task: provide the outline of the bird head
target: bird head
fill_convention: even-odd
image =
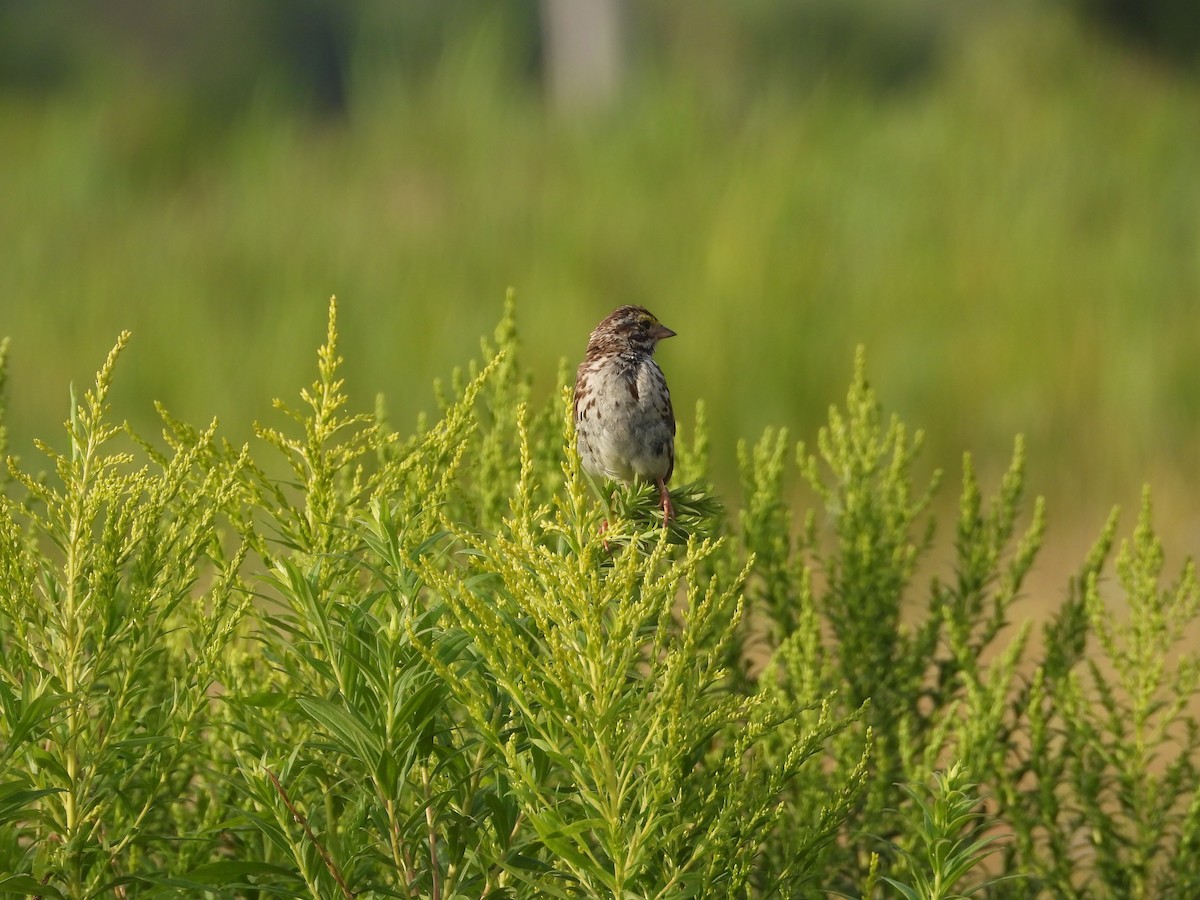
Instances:
[[[661,324],[657,318],[642,306],[622,306],[610,313],[592,332],[588,342],[587,355],[591,357],[629,350],[652,354],[658,341],[677,335],[674,331]]]

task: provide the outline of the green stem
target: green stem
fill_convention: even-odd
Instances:
[[[65,648],[62,677],[65,692],[68,698],[66,721],[67,735],[64,765],[68,783],[64,799],[64,844],[73,851],[68,866],[72,895],[79,896],[82,892],[83,877],[82,864],[83,855],[77,841],[83,818],[80,807],[81,743],[80,731],[84,724],[79,698],[83,627],[77,585],[82,577],[84,499],[92,476],[90,464],[94,453],[94,444],[89,434],[87,445],[78,463],[78,477],[70,489],[70,518],[64,576],[66,591],[61,619]],[[72,433],[73,453],[78,435]]]
[[[422,765],[421,772],[422,785],[426,810],[430,859],[431,885],[431,897],[435,900],[441,900],[441,893],[440,874],[437,857],[437,846],[436,819],[433,808],[431,794],[431,780],[428,767]]]

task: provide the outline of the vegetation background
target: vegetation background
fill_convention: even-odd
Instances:
[[[0,334],[11,335],[11,449],[28,459],[34,437],[58,434],[69,407],[66,384],[86,384],[119,330],[134,331],[112,403],[141,430],[153,430],[155,399],[189,422],[220,415],[223,433],[240,443],[274,397],[304,380],[331,293],[340,297],[342,342],[352,396],[385,393],[395,422],[434,408],[428,382],[471,357],[499,317],[506,287],[517,290],[525,359],[541,398],[554,394],[560,360],[575,361],[593,324],[617,303],[644,303],[681,334],[660,352],[683,416],[700,397],[708,404],[717,485],[736,494],[735,443],[772,423],[808,440],[845,387],[855,345],[865,344],[882,401],[930,436],[924,463],[957,472],[959,453],[971,450],[986,484],[1004,471],[1015,432],[1027,435],[1030,492],[1049,497],[1049,559],[1079,560],[1114,502],[1133,508],[1144,480],[1158,487],[1158,517],[1170,550],[1193,547],[1200,526],[1191,479],[1200,442],[1200,81],[1200,15],[1188,0],[992,0],[985,2],[835,0],[625,3],[620,83],[610,103],[572,111],[548,102],[542,22],[537,2],[354,1],[35,3],[0,1]]]
[[[1197,34],[1195,6],[1169,0],[896,4],[869,0],[674,4],[564,0],[505,4],[298,0],[103,3],[0,4],[3,319],[0,370],[0,447],[25,455],[0,480],[0,893],[46,897],[141,896],[820,896],[1152,898],[1200,893],[1200,662],[1194,653],[1200,586],[1190,560],[1174,578],[1157,530],[1185,548],[1195,539],[1190,482],[1196,438]],[[570,448],[568,372],[594,322],[618,302],[644,302],[682,335],[662,349],[683,423],[674,526],[660,529],[642,491],[594,499]],[[596,93],[569,89],[585,57],[619,34]],[[1036,627],[1014,604],[1025,596],[1046,611]],[[426,384],[468,358],[476,361],[431,393]],[[585,51],[559,53],[580,17]],[[609,33],[598,11],[621,8],[624,28]],[[375,391],[388,396],[390,416],[370,414]],[[725,514],[706,484],[711,457]],[[307,360],[325,325],[314,383]],[[1115,500],[1142,512],[1104,516]]]

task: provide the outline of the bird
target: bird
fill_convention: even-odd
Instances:
[[[666,377],[652,356],[659,341],[677,335],[643,307],[631,305],[619,306],[596,326],[589,336],[585,357],[578,368],[574,392],[574,411],[578,451],[583,469],[596,476],[631,483],[640,480],[657,485],[665,528],[675,514],[667,486],[673,471],[676,424]]]

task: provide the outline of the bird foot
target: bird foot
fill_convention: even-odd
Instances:
[[[658,479],[657,482],[660,494],[660,504],[664,514],[663,527],[666,528],[670,520],[675,517],[674,508],[670,499],[670,495],[665,483],[662,479]]]

